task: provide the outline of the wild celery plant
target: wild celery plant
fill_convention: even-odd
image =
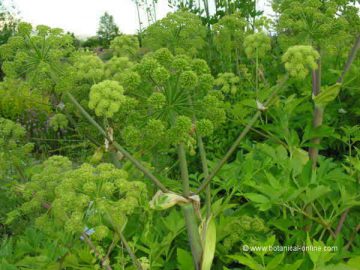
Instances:
[[[256,113],[225,155],[214,168],[212,172],[208,171],[206,154],[202,139],[225,121],[225,112],[223,107],[221,94],[212,90],[213,80],[205,61],[198,59],[192,59],[183,55],[174,56],[166,49],[161,49],[147,56],[135,67],[133,72],[137,72],[141,78],[140,88],[131,90],[124,89],[125,95],[132,96],[144,102],[139,102],[137,109],[143,111],[146,116],[139,119],[130,125],[134,133],[143,126],[155,123],[154,128],[160,128],[163,132],[160,140],[177,149],[178,158],[182,183],[182,195],[170,190],[163,185],[160,180],[120,145],[113,140],[105,130],[76,100],[69,91],[67,95],[73,103],[82,113],[105,137],[116,151],[120,152],[142,172],[162,191],[155,196],[152,203],[156,209],[166,208],[177,203],[182,206],[195,268],[200,269],[210,269],[209,259],[212,260],[215,249],[211,247],[216,239],[207,239],[203,237],[215,237],[207,234],[207,229],[214,231],[210,209],[210,192],[208,184],[232,155],[241,141],[261,114],[261,109]],[[195,192],[199,194],[207,187],[206,197],[207,213],[207,220],[203,221],[203,231],[200,235],[198,228],[197,211],[198,199],[191,190],[189,182],[189,176],[187,160],[187,155],[194,155],[196,147],[198,147],[204,175],[204,180]],[[121,104],[112,106],[113,99],[108,101],[108,96],[113,94],[111,88],[103,86],[108,83],[115,86],[115,82],[105,81],[93,86],[90,96],[89,108],[94,108],[97,115],[116,118],[116,111]],[[275,86],[268,100],[264,102],[264,106],[268,106],[276,94],[284,85],[285,79]],[[141,146],[142,141],[138,141],[138,147]],[[124,132],[129,130],[126,126]],[[130,140],[135,138],[131,135]]]
[[[174,246],[181,269],[189,269],[190,255],[177,245],[181,240],[176,237],[186,229],[196,269],[210,269],[216,245],[218,257],[215,263],[232,267],[233,259],[254,269],[283,269],[300,267],[302,261],[293,256],[284,262],[284,253],[272,257],[261,252],[246,256],[230,256],[223,248],[238,249],[239,243],[263,236],[269,246],[279,240],[270,234],[274,227],[287,240],[302,244],[306,239],[301,236],[292,238],[289,227],[283,228],[289,212],[295,221],[289,225],[293,228],[303,227],[309,219],[315,224],[307,243],[316,245],[321,244],[321,240],[309,240],[315,235],[337,237],[345,226],[348,237],[347,249],[357,244],[355,223],[353,233],[348,230],[357,219],[346,220],[347,207],[357,205],[357,197],[347,175],[331,159],[321,158],[317,169],[318,177],[312,177],[311,164],[305,165],[309,159],[302,148],[313,136],[305,133],[301,144],[298,134],[306,120],[303,116],[289,120],[295,106],[307,98],[296,98],[294,94],[287,98],[276,94],[286,86],[288,92],[308,87],[305,80],[311,71],[319,66],[318,59],[320,54],[323,66],[326,60],[325,50],[340,51],[350,44],[342,34],[355,33],[346,28],[346,16],[335,16],[334,3],[348,16],[350,9],[341,1],[308,1],[303,13],[301,1],[277,1],[281,11],[278,27],[279,38],[266,38],[259,27],[256,34],[245,33],[242,28],[235,32],[229,31],[235,25],[241,26],[244,21],[239,15],[224,18],[218,25],[216,35],[219,53],[233,60],[238,49],[241,63],[228,63],[238,74],[227,73],[219,74],[215,82],[205,60],[188,57],[204,53],[204,28],[196,15],[182,11],[171,15],[151,26],[144,35],[144,43],[151,49],[169,47],[148,53],[137,62],[138,46],[134,39],[123,37],[113,42],[114,57],[104,63],[94,54],[79,52],[69,53],[67,43],[58,47],[56,38],[54,44],[35,31],[27,36],[18,35],[16,41],[41,40],[50,47],[35,45],[56,52],[51,58],[44,57],[45,67],[60,65],[62,72],[47,78],[49,68],[43,70],[22,52],[32,55],[34,51],[12,40],[6,48],[7,78],[13,78],[11,86],[19,80],[31,87],[36,87],[32,80],[33,70],[39,70],[41,79],[45,76],[48,88],[36,90],[52,101],[54,114],[48,123],[55,129],[65,129],[64,113],[72,126],[81,129],[98,147],[92,159],[96,163],[102,161],[101,152],[106,149],[115,155],[112,162],[124,170],[108,164],[78,166],[61,157],[54,157],[31,169],[31,181],[15,190],[23,200],[18,209],[9,213],[8,222],[12,224],[21,219],[26,224],[32,223],[31,217],[36,216],[36,223],[43,231],[52,229],[55,220],[54,238],[59,239],[64,252],[49,256],[57,268],[101,266],[108,269],[123,262],[117,254],[119,244],[124,246],[137,269],[147,269],[149,265],[147,259],[135,257],[140,253],[148,255],[152,267],[163,267],[174,258]],[[150,179],[158,190],[149,204],[155,209],[163,210],[176,205],[181,206],[184,215],[174,209],[166,217],[149,212],[156,217],[147,223],[144,233],[127,234],[133,239],[129,244],[125,238],[124,221],[142,210],[141,200],[146,200],[144,184],[124,176],[125,168],[135,180],[143,177],[133,167]],[[228,112],[240,119],[239,123],[245,127],[224,156],[214,163],[209,156],[209,136],[226,125]],[[262,77],[259,59],[266,64],[274,64],[273,53],[280,53],[281,49],[288,49],[283,58],[289,77],[300,76],[300,80],[289,80],[281,75],[282,71],[275,69],[266,74],[270,82],[279,81],[272,88]],[[340,90],[330,79],[318,96],[314,97],[314,104],[324,107]],[[247,142],[231,164],[239,145],[251,130],[264,138],[277,141],[274,149],[267,144]],[[255,66],[257,76],[264,81],[256,103],[254,91],[245,91],[255,88],[246,65]],[[160,153],[180,168],[164,175],[157,161]],[[344,166],[357,177],[358,158],[353,152]],[[359,38],[343,71],[343,78],[355,57],[359,44]],[[318,18],[321,34],[313,30],[312,17]],[[50,268],[41,256],[35,268]],[[309,254],[316,267],[328,260],[328,255],[321,263],[313,254]],[[204,200],[206,218],[202,218],[199,194]],[[17,57],[31,64],[29,69],[22,69]],[[305,205],[315,205],[313,215],[303,210]],[[296,116],[309,111],[307,104],[295,112]],[[229,136],[222,136],[219,145],[229,145]],[[218,190],[227,192],[226,197],[216,200]],[[270,122],[257,121],[264,111]],[[236,204],[233,196],[238,190],[241,207]],[[194,164],[201,162],[201,172],[194,173]],[[222,211],[232,212],[234,207],[235,216],[219,215]],[[210,184],[213,179],[219,184],[211,193]],[[255,211],[263,212],[262,218],[253,216]],[[334,42],[326,42],[333,37],[339,48],[334,49]],[[91,125],[80,120],[79,111]],[[250,61],[243,61],[242,55],[247,53]],[[59,55],[62,61],[48,61]],[[236,183],[230,178],[240,173]],[[76,261],[76,257],[86,260],[86,264]],[[264,58],[269,49],[270,40],[273,50]],[[197,186],[193,178],[204,181]],[[335,226],[343,209],[345,214]],[[332,45],[323,47],[317,53],[318,45]],[[329,31],[327,23],[331,23],[334,28]],[[275,109],[268,109],[274,100]],[[250,204],[250,212],[243,214]],[[215,238],[216,232],[220,240],[216,243]],[[13,244],[5,243],[6,250]],[[219,226],[216,230],[214,216]],[[92,228],[83,229],[88,223]],[[221,69],[215,65],[212,71]]]
[[[328,99],[327,104],[335,99],[340,90],[343,76],[341,75],[336,85],[334,81],[326,82],[327,86],[323,86],[322,73],[324,57],[327,53],[335,51],[339,48],[349,47],[347,43],[353,36],[358,37],[359,33],[359,28],[355,27],[354,31],[350,30],[351,25],[359,19],[351,15],[354,8],[350,2],[325,1],[325,2],[317,0],[299,1],[295,1],[285,1],[274,4],[274,9],[282,13],[279,19],[277,26],[279,33],[279,42],[282,47],[286,47],[293,46],[300,43],[312,46],[317,52],[316,63],[311,63],[315,68],[312,69],[312,94],[314,101],[314,107],[312,123],[312,128],[317,131],[322,125],[324,117],[324,104],[319,104],[319,99]],[[320,142],[320,137],[314,137],[311,141],[308,152],[311,160],[314,173],[316,172]],[[337,16],[338,10],[344,10],[341,16]],[[288,28],[294,29],[291,33],[285,33]],[[307,210],[311,213],[312,209],[310,205]],[[305,76],[300,72],[299,77]],[[306,8],[302,7],[306,4]],[[316,20],[312,19],[316,17]]]

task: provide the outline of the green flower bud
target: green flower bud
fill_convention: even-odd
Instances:
[[[202,59],[194,59],[191,64],[192,65],[192,69],[197,75],[210,74],[211,71],[210,70],[209,66],[208,66],[206,61]]]
[[[149,56],[145,56],[137,66],[136,68],[142,76],[151,77],[151,74],[152,76],[154,70],[160,67],[161,67],[157,60]]]
[[[147,123],[144,129],[144,138],[149,142],[152,144],[153,144],[163,139],[165,128],[164,124],[161,120],[155,119],[150,119]]]
[[[169,67],[170,66],[172,62],[174,57],[170,51],[169,49],[165,48],[161,48],[154,52],[153,56],[159,63],[165,67]]]
[[[188,134],[191,132],[192,126],[192,122],[190,118],[186,116],[178,116],[176,119],[175,126],[174,124],[174,129],[180,133],[178,134]]]
[[[290,47],[282,57],[282,60],[285,64],[285,69],[289,72],[290,76],[292,76],[298,79],[303,79],[309,74],[309,69],[313,70],[317,68],[317,60],[320,56],[318,52],[311,46],[298,45],[296,46]]]
[[[168,71],[163,67],[159,67],[154,70],[153,71],[151,75],[152,79],[154,80],[156,84],[161,85],[163,84],[169,79],[170,75]]]
[[[135,147],[141,144],[141,133],[138,129],[131,125],[129,126],[127,126],[123,131],[122,136],[126,144],[131,145],[129,146]]]
[[[191,66],[190,67],[189,58],[183,55],[179,55],[175,57],[171,65],[171,68],[174,72],[179,73],[183,72],[184,71],[189,70]]]
[[[214,128],[213,124],[210,120],[206,119],[202,119],[196,122],[196,130],[200,135],[204,137],[209,136],[213,133]]]
[[[121,80],[120,80],[126,92],[131,92],[137,89],[141,82],[141,78],[139,74],[136,72],[128,71],[123,73],[121,77]]]
[[[122,104],[125,100],[123,93],[124,91],[122,86],[118,82],[114,81],[107,80],[100,83],[96,84],[91,87],[89,98],[89,108],[94,109],[97,116],[104,116],[110,118],[117,112]]]
[[[271,48],[270,42],[271,43],[270,37],[263,32],[258,32],[247,36],[244,41],[245,52],[248,58],[257,58],[255,57],[263,58],[266,54]]]
[[[60,129],[64,129],[68,126],[68,122],[67,117],[63,114],[59,114],[61,113],[54,115],[50,120],[50,126],[56,131],[58,131]]]
[[[80,55],[75,58],[74,62],[74,66],[76,71],[76,76],[77,80],[84,80],[92,82],[95,81],[99,81],[103,78],[104,72],[104,64],[100,58],[94,55]]]
[[[198,78],[195,72],[191,71],[185,71],[181,73],[179,79],[179,84],[181,88],[186,89],[191,89],[195,88],[198,82]]]
[[[159,92],[154,92],[147,100],[147,102],[151,108],[157,109],[161,109],[166,103],[166,99],[165,95]]]

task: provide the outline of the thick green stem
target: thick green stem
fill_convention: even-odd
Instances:
[[[200,270],[201,265],[202,253],[202,248],[200,236],[198,229],[198,225],[196,221],[196,217],[194,209],[192,205],[193,204],[187,204],[182,206],[183,213],[184,215],[187,232],[190,245],[194,264],[196,270]]]
[[[186,157],[186,155],[184,145],[183,143],[180,143],[178,147],[178,155],[180,166],[181,175],[183,187],[183,194],[185,197],[189,197],[190,193],[189,179],[188,172]]]
[[[317,69],[312,71],[312,95],[316,97],[319,93],[320,95],[321,87],[321,59],[319,59],[318,62],[318,67]],[[312,168],[315,169],[317,164],[318,152],[318,147],[320,144],[320,138],[315,138],[311,140],[312,144],[312,145],[309,149],[309,158],[311,159],[312,163]],[[317,128],[322,125],[324,112],[323,108],[321,108],[315,105],[314,110],[313,117],[313,121],[312,125],[314,129]]]
[[[197,134],[197,138],[199,151],[202,165],[202,168],[204,176],[205,179],[209,177],[209,173],[206,155],[206,152],[201,135],[199,134]],[[205,204],[206,206],[206,217],[209,218],[211,214],[211,189],[210,185],[207,185],[206,190]]]
[[[187,204],[182,207],[184,215],[187,231],[188,236],[193,258],[195,269],[199,270],[201,265],[202,252],[202,248],[200,236],[194,208],[192,204]],[[178,144],[178,155],[181,173],[182,182],[183,186],[183,197],[190,197],[190,190],[188,172],[185,149],[183,143]]]
[[[160,189],[164,192],[168,192],[168,189],[161,183],[159,179],[155,176],[145,167],[135,158],[120,145],[116,142],[111,140],[108,136],[107,132],[96,122],[94,118],[90,116],[87,112],[77,101],[71,94],[72,93],[67,92],[67,94],[72,103],[76,106],[87,120],[106,138],[107,138],[113,147],[121,153],[138,169],[147,177]]]

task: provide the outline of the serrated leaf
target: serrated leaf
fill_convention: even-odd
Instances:
[[[321,185],[312,189],[308,189],[307,188],[306,193],[303,199],[304,203],[307,204],[312,202],[325,195],[331,191],[331,189],[330,188],[326,186]]]

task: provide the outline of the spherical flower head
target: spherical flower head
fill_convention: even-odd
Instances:
[[[166,98],[164,94],[160,92],[155,92],[151,94],[151,95],[147,100],[147,102],[151,108],[158,109],[159,109],[163,108],[166,103]]]
[[[179,84],[181,88],[186,89],[188,90],[193,89],[197,86],[198,80],[198,78],[195,72],[193,71],[185,71],[181,73],[179,79]]]
[[[105,73],[106,77],[110,77],[117,73],[121,73],[131,68],[134,64],[126,57],[112,57],[110,60],[105,63]]]
[[[311,46],[300,45],[290,47],[282,57],[282,60],[285,64],[285,69],[289,72],[290,76],[294,77],[298,79],[304,79],[309,73],[309,69],[313,70],[317,68],[317,60],[320,56],[318,52]]]
[[[247,36],[244,41],[245,52],[248,58],[253,58],[253,59],[257,57],[262,59],[271,48],[271,42],[270,37],[263,32],[258,32]]]
[[[222,92],[226,94],[229,93],[234,95],[237,91],[238,85],[240,81],[239,77],[232,73],[220,73],[214,83],[216,85],[215,86],[219,87]]]
[[[150,119],[147,123],[144,129],[144,139],[150,143],[151,144],[152,144],[162,139],[164,135],[165,127],[164,123],[161,120],[157,119]]]
[[[214,127],[216,127],[224,123],[226,120],[225,104],[224,103],[221,99],[222,95],[220,91],[215,91],[210,93],[206,96],[204,98],[202,101],[203,110],[201,112],[201,116],[204,118],[208,119],[213,123]]]
[[[91,87],[89,98],[89,108],[95,110],[95,114],[98,116],[102,116],[110,118],[118,111],[121,105],[125,100],[124,91],[123,87],[116,81],[105,80],[103,82],[96,84]]]
[[[197,75],[210,74],[210,69],[206,61],[202,59],[194,59],[191,64],[192,68],[192,69]]]
[[[169,79],[170,75],[167,69],[161,66],[153,70],[151,76],[155,83],[159,85],[162,85]]]
[[[187,56],[183,55],[177,55],[174,59],[172,63],[171,64],[171,69],[176,73],[180,73],[184,71],[191,69],[190,60]]]
[[[208,119],[202,119],[196,122],[196,130],[200,135],[200,136],[204,137],[209,136],[213,133],[214,127],[212,122]]]
[[[139,48],[139,44],[138,40],[136,36],[128,35],[122,35],[114,38],[111,42],[110,47],[113,51],[114,55],[118,56],[122,56],[133,57],[137,52]]]
[[[55,115],[50,119],[50,126],[55,130],[53,131],[58,131],[60,129],[65,129],[68,125],[68,120],[66,116],[63,114],[59,113]]]
[[[14,122],[10,120],[4,118],[0,118],[0,138],[4,138],[4,140],[17,140],[22,139],[25,135],[25,130],[21,125]]]
[[[92,55],[86,54],[84,55],[80,55],[75,58],[74,66],[76,70],[76,75],[78,80],[84,80],[93,82],[94,81],[100,81],[102,78],[104,74],[104,64],[100,58],[95,55]]]
[[[22,22],[20,24],[19,22],[18,28],[18,32],[22,35],[30,35],[32,30],[32,25],[28,23]]]
[[[178,116],[176,119],[176,120],[175,124],[173,128],[177,131],[179,136],[184,135],[184,136],[190,133],[192,129],[192,122],[190,118],[186,116]]]
[[[139,74],[137,72],[131,71],[127,71],[123,73],[120,80],[122,85],[123,85],[124,89],[126,92],[130,92],[136,90],[138,86],[139,86],[141,82],[141,78]]]
[[[172,53],[171,53],[169,49],[165,48],[161,48],[154,52],[153,56],[161,65],[165,67],[169,67],[170,66],[172,62],[174,57]]]
[[[161,66],[158,61],[154,58],[150,56],[145,56],[137,66],[136,68],[142,76],[152,77],[151,76],[154,70],[160,67],[162,67]]]
[[[90,182],[87,182],[83,185],[82,190],[87,194],[91,194],[96,192],[97,191],[97,187],[96,183],[92,182],[88,181]]]

